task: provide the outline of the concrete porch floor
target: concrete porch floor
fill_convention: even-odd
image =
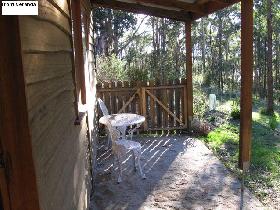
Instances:
[[[112,170],[113,159],[110,150],[106,151],[103,144],[99,145],[97,161],[97,175],[94,188],[93,204],[92,209],[105,210],[114,209],[127,209],[131,210],[142,209],[150,210],[157,209],[259,209],[266,209],[246,188],[243,196],[241,196],[241,182],[229,172],[224,166],[201,141],[185,136],[173,136],[155,137],[142,137],[133,139],[142,143],[142,154],[141,163],[148,179],[142,180],[138,172],[133,171],[132,155],[128,152],[125,163],[123,163],[123,182],[119,184],[116,183],[117,175],[116,170]],[[103,139],[104,144],[107,139]]]

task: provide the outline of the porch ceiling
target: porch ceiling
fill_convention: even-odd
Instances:
[[[167,18],[180,21],[184,21],[195,20],[232,5],[241,1],[242,0],[91,0],[91,1],[95,7],[102,7],[126,11],[135,13],[144,14],[165,18]]]

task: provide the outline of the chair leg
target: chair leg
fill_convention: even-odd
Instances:
[[[108,136],[106,149],[107,151],[110,147],[110,143],[111,139],[109,134]]]
[[[105,148],[107,151],[110,147],[110,145],[111,139],[110,134],[108,130],[109,129],[106,129],[107,137],[107,146],[106,144]]]
[[[135,152],[134,149],[132,153],[133,155],[134,170],[136,172],[137,171],[136,158]]]
[[[140,149],[136,150],[133,151],[136,158],[136,164],[138,165],[140,174],[143,179],[146,179],[146,177],[142,170],[141,164],[140,161],[141,153],[141,149],[139,150]],[[135,166],[136,168],[136,165]]]
[[[117,182],[120,183],[122,182],[122,166],[121,155],[119,154],[117,154],[118,168],[119,169],[118,180]]]

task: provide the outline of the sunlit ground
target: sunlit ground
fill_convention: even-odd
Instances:
[[[256,100],[252,114],[252,158],[250,171],[246,177],[245,183],[258,197],[265,204],[275,207],[280,206],[280,120],[279,113],[276,111],[274,116],[268,116],[261,113],[265,104],[258,100]],[[237,168],[238,160],[239,136],[239,120],[232,120],[230,114],[233,102],[231,101],[227,101],[220,104],[217,109],[222,112],[224,112],[227,119],[224,123],[216,128],[205,137],[204,140],[215,153],[224,163],[226,166],[237,174],[239,173]]]
[[[255,209],[262,206],[259,201],[246,191],[244,196],[241,195],[241,186],[239,180],[232,175],[204,144],[203,142],[186,136],[172,136],[153,137],[151,136],[134,139],[142,143],[142,156],[141,160],[147,179],[143,180],[138,173],[133,170],[131,154],[129,152],[123,160],[124,171],[122,183],[117,184],[117,177],[116,170],[112,170],[112,158],[110,151],[105,150],[104,145],[100,144],[98,158],[98,172],[93,200],[94,202],[94,209],[129,209],[133,210],[138,209],[235,209],[242,205],[251,209]]]

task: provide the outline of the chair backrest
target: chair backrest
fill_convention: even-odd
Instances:
[[[99,98],[98,99],[99,106],[104,116],[106,115],[110,115],[109,114],[108,110],[104,102]]]

